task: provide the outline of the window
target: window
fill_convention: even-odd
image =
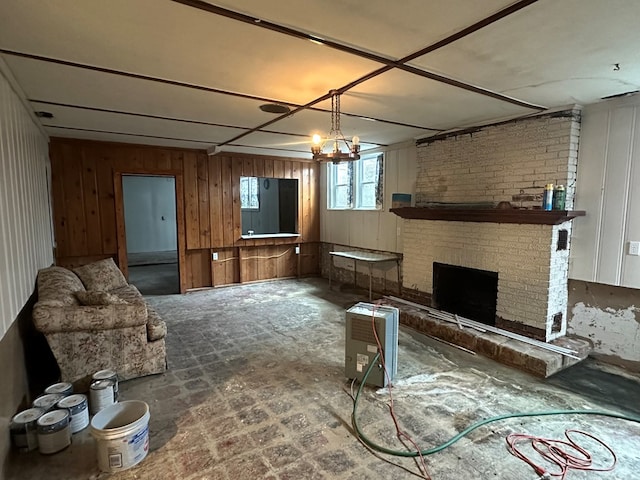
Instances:
[[[328,204],[328,209],[350,209],[377,210],[382,208],[383,162],[383,157],[380,153],[375,155],[363,156],[360,160],[351,162],[342,162],[337,164],[329,163],[327,168]]]
[[[259,192],[258,177],[240,177],[240,191],[241,209],[246,210],[259,210]]]

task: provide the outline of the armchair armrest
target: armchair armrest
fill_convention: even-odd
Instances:
[[[44,333],[83,331],[108,330],[145,325],[148,317],[146,303],[115,304],[95,306],[62,306],[47,304],[49,302],[38,302],[33,308],[33,319],[36,329]]]

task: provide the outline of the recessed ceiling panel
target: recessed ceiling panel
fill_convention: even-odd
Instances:
[[[480,20],[513,3],[512,0],[408,0],[392,3],[387,0],[369,0],[365,2],[356,0],[239,0],[211,1],[207,2],[275,23],[299,29],[322,38],[334,40],[391,58],[398,59],[436,42]]]
[[[183,148],[204,150],[208,147],[205,144],[197,142],[179,141],[175,140],[141,136],[116,134],[85,131],[70,130],[53,127],[46,129],[48,134],[52,137],[58,137],[78,139],[83,139],[100,141],[162,146],[169,147]]]
[[[640,2],[625,0],[565,0],[538,2],[485,29],[414,61],[415,65],[435,71],[444,72],[457,78],[525,100],[553,107],[573,103],[586,104],[596,102],[602,97],[640,88],[640,62],[638,58]]]
[[[12,18],[0,30],[0,45],[4,48],[120,70],[202,85],[214,85],[221,89],[270,97],[284,101],[304,103],[378,67],[377,63],[302,40],[243,23],[174,2],[151,0],[131,0],[98,1],[57,0],[53,2],[22,0],[18,2],[0,2],[0,18]]]
[[[377,121],[367,120],[363,118],[341,115],[341,131],[349,140],[355,135],[360,137],[361,142],[375,145],[379,144],[386,145],[403,142],[417,137],[438,132],[432,130]],[[305,133],[309,139],[316,133],[324,137],[329,134],[331,123],[331,117],[329,111],[311,111],[307,110],[285,119],[272,126],[266,128],[276,129],[283,132]],[[330,109],[330,104],[322,102],[318,107]]]
[[[526,108],[417,76],[406,72],[394,70],[366,82],[343,95],[341,101],[343,111],[352,111],[367,116],[383,115],[387,119],[417,125],[422,125],[437,129],[446,129],[457,128],[491,120],[496,120],[534,113],[535,110]]]
[[[171,139],[201,142],[203,148],[214,143],[222,142],[244,131],[240,129],[189,123],[104,112],[90,111],[33,102],[32,105],[35,111],[45,111],[53,114],[53,118],[49,119],[45,118],[40,119],[46,128],[57,127],[64,127],[65,129],[90,130]]]
[[[225,125],[244,127],[253,127],[274,118],[275,115],[258,110],[263,101],[225,95],[114,75],[105,74],[93,71],[5,55],[4,58],[29,99],[116,110],[203,121]]]

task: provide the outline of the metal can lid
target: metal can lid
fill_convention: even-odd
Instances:
[[[558,185],[554,188],[557,190],[564,190],[565,188],[565,186],[563,185]]]
[[[550,184],[546,184],[545,187],[546,190],[553,190],[554,186],[554,184],[552,183],[548,183]]]
[[[69,421],[69,414],[67,410],[54,410],[47,413],[40,417],[37,422],[38,426],[43,427],[49,427],[54,426],[60,424],[63,426]]]
[[[65,393],[73,391],[73,385],[68,382],[62,382],[51,385],[45,389],[45,394],[54,394]]]
[[[82,394],[73,394],[62,399],[57,403],[58,408],[72,408],[82,404],[87,400],[86,396]]]
[[[45,394],[40,396],[34,400],[33,405],[35,407],[50,408],[63,398],[66,396],[63,394],[56,393],[54,394]]]
[[[95,390],[100,390],[115,386],[115,381],[109,379],[105,379],[103,380],[95,380],[91,383],[90,388],[90,389]]]
[[[43,408],[33,407],[35,408],[30,408],[23,411],[15,415],[12,419],[12,423],[17,424],[27,424],[37,420],[46,412]]]
[[[108,369],[104,369],[97,372],[93,374],[92,378],[95,380],[111,379],[116,377],[116,375],[117,375],[115,370]]]

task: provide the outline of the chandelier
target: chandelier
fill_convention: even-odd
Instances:
[[[340,93],[336,90],[330,90],[331,100],[331,129],[328,136],[324,139],[318,134],[313,135],[313,142],[311,148],[313,159],[320,162],[329,161],[336,163],[343,161],[354,161],[360,159],[359,150],[360,152],[359,137],[354,136],[350,144],[341,132],[340,123]],[[333,149],[325,153],[323,151],[326,145],[331,145]],[[342,151],[341,145],[346,146],[347,152]]]

